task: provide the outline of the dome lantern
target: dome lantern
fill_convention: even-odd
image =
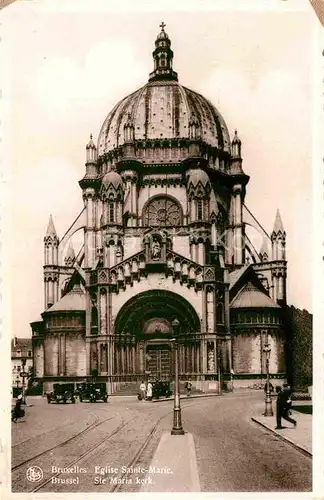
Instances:
[[[178,76],[176,72],[172,70],[173,56],[173,52],[171,48],[171,42],[169,37],[164,30],[165,26],[166,26],[164,22],[160,23],[161,31],[157,38],[155,42],[155,49],[152,53],[154,61],[154,70],[149,76],[149,82],[163,80],[169,80],[178,81]]]

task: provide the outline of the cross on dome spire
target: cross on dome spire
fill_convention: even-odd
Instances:
[[[171,42],[169,37],[164,29],[166,25],[162,20],[160,25],[161,31],[157,37],[155,43],[155,49],[152,54],[154,61],[154,70],[149,76],[149,82],[153,81],[170,80],[177,81],[178,79],[177,73],[172,69],[173,57],[173,52],[171,48]]]

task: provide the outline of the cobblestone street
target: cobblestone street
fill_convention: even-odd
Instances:
[[[24,420],[12,425],[12,492],[76,492],[139,491],[147,481],[152,483],[159,478],[159,484],[165,484],[165,491],[168,491],[168,480],[173,471],[168,469],[171,457],[167,454],[163,457],[162,470],[153,469],[148,475],[149,468],[163,432],[169,433],[172,426],[172,401],[140,402],[134,397],[115,397],[109,398],[109,403],[48,404],[43,398],[28,398]],[[265,429],[251,421],[251,416],[262,409],[263,401],[261,392],[225,395],[220,397],[198,398],[182,401],[183,428],[193,436],[196,458],[196,466],[201,491],[311,491],[311,460]],[[31,467],[41,467],[43,475],[42,480],[32,481],[27,479],[26,472]]]

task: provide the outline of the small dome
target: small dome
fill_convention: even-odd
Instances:
[[[111,171],[106,174],[105,175],[102,180],[102,183],[105,188],[108,188],[111,184],[116,190],[119,186],[123,186],[123,182],[121,176],[115,171]]]
[[[192,184],[194,187],[198,185],[199,181],[203,186],[205,186],[210,182],[209,178],[207,174],[204,170],[198,168],[198,169],[189,170],[188,174],[188,185]]]
[[[157,37],[157,40],[169,40],[169,36],[168,35],[163,29]]]

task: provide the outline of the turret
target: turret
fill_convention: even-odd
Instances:
[[[124,188],[123,181],[120,175],[115,171],[109,171],[103,178],[100,193],[103,208],[101,220],[102,240],[104,243],[104,267],[111,267],[119,261],[122,251],[119,239],[115,236],[123,225],[123,214]]]
[[[242,174],[244,173],[242,169],[242,161],[241,148],[242,144],[240,138],[238,137],[237,130],[235,130],[234,136],[232,141],[231,144],[231,174]]]
[[[199,168],[191,169],[187,172],[187,190],[189,214],[188,215],[188,223],[191,227],[190,247],[192,259],[202,265],[204,265],[206,261],[206,244],[209,237],[206,230],[206,225],[209,225],[209,200],[211,189],[211,185],[210,180],[206,172]]]
[[[286,233],[284,229],[280,214],[279,209],[277,211],[273,230],[271,234],[272,248],[272,260],[285,260],[285,251],[286,237]]]
[[[279,210],[277,210],[273,230],[271,234],[272,248],[272,259],[275,263],[272,268],[273,295],[275,300],[283,305],[286,305],[286,279],[287,275],[286,270],[286,257],[285,253],[286,237],[286,233],[284,229]]]
[[[49,308],[52,305],[58,300],[59,281],[58,258],[58,249],[59,241],[53,221],[52,215],[50,215],[49,221],[44,239],[44,299],[45,309]]]
[[[96,177],[97,175],[97,170],[96,166],[97,160],[97,150],[95,145],[93,141],[93,137],[91,133],[90,135],[90,139],[86,146],[86,178]]]

